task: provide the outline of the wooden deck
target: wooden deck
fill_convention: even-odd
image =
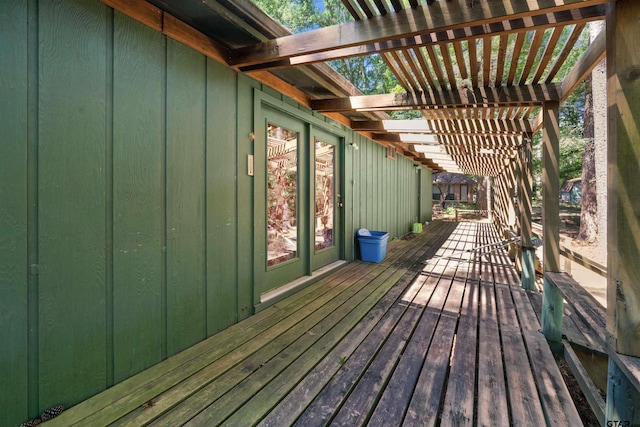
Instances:
[[[386,260],[379,264],[355,262],[289,298],[61,414],[47,425],[67,425],[242,426],[389,425],[475,425],[498,426],[582,425],[525,292],[518,285],[518,278],[501,247],[494,246],[474,251],[470,249],[500,240],[492,225],[479,223],[433,222],[420,234],[390,242]]]

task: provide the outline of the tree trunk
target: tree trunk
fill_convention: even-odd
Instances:
[[[447,184],[438,184],[441,193],[440,198],[441,205],[444,210],[446,206],[445,200],[446,202],[447,195],[448,197],[449,185]]]
[[[598,246],[605,253],[607,245],[607,90],[606,59],[596,66],[591,75],[593,115],[593,121],[594,129],[593,134],[595,145],[595,166],[597,209],[597,220],[598,234],[597,238]],[[601,31],[604,31],[604,21],[594,21],[589,24],[590,36],[592,41]]]
[[[487,187],[485,177],[478,176],[477,188],[476,209],[482,211],[487,210],[487,200],[486,195]]]
[[[583,158],[582,181],[582,203],[580,225],[580,231],[576,239],[591,243],[595,241],[598,235],[597,218],[597,202],[596,193],[595,170],[594,142],[593,138],[589,138],[584,147]],[[590,102],[588,94],[586,104]],[[587,121],[585,119],[585,126]]]

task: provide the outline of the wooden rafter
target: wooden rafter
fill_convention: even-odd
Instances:
[[[449,106],[455,107],[485,105],[501,106],[540,105],[545,102],[552,101],[560,99],[560,88],[558,84],[538,84],[540,85],[517,86],[494,88],[465,88],[459,90],[418,92],[412,93],[353,96],[345,98],[338,98],[315,100],[311,102],[312,109],[322,112],[396,110]]]
[[[484,120],[399,120],[369,121],[351,121],[351,128],[358,131],[364,131],[394,133],[419,133],[443,135],[460,135],[473,134],[486,135],[505,136],[513,134],[530,133],[532,129],[531,125],[528,121],[522,120],[493,120],[488,119]]]
[[[508,11],[501,0],[485,0],[469,10],[464,2],[438,2],[431,5],[423,4],[395,12],[297,34],[285,36],[232,50],[229,57],[229,63],[245,71],[250,69],[300,65],[415,46],[429,45],[472,37],[511,32],[534,27],[555,26],[563,22],[588,21],[604,17],[604,8],[600,5],[613,0],[524,0],[512,3]]]

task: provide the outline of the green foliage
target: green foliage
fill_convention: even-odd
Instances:
[[[339,0],[325,0],[322,10],[316,6],[316,2],[312,0],[253,0],[253,2],[272,18],[278,21],[292,32],[297,33],[306,31],[340,22],[345,22],[352,19]]]
[[[340,0],[253,0],[256,5],[291,31],[297,33],[346,22],[354,20]],[[397,80],[379,55],[375,54],[329,61],[328,64],[365,94],[388,93],[399,84]],[[400,118],[416,118],[422,116],[417,112],[400,112]]]

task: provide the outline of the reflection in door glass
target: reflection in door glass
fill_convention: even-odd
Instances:
[[[267,157],[267,262],[269,267],[297,257],[297,240],[298,235],[296,214],[297,210],[297,155],[298,133],[269,123],[268,128]]]
[[[317,140],[315,147],[315,237],[315,249],[318,250],[333,246],[334,210],[334,146]]]

